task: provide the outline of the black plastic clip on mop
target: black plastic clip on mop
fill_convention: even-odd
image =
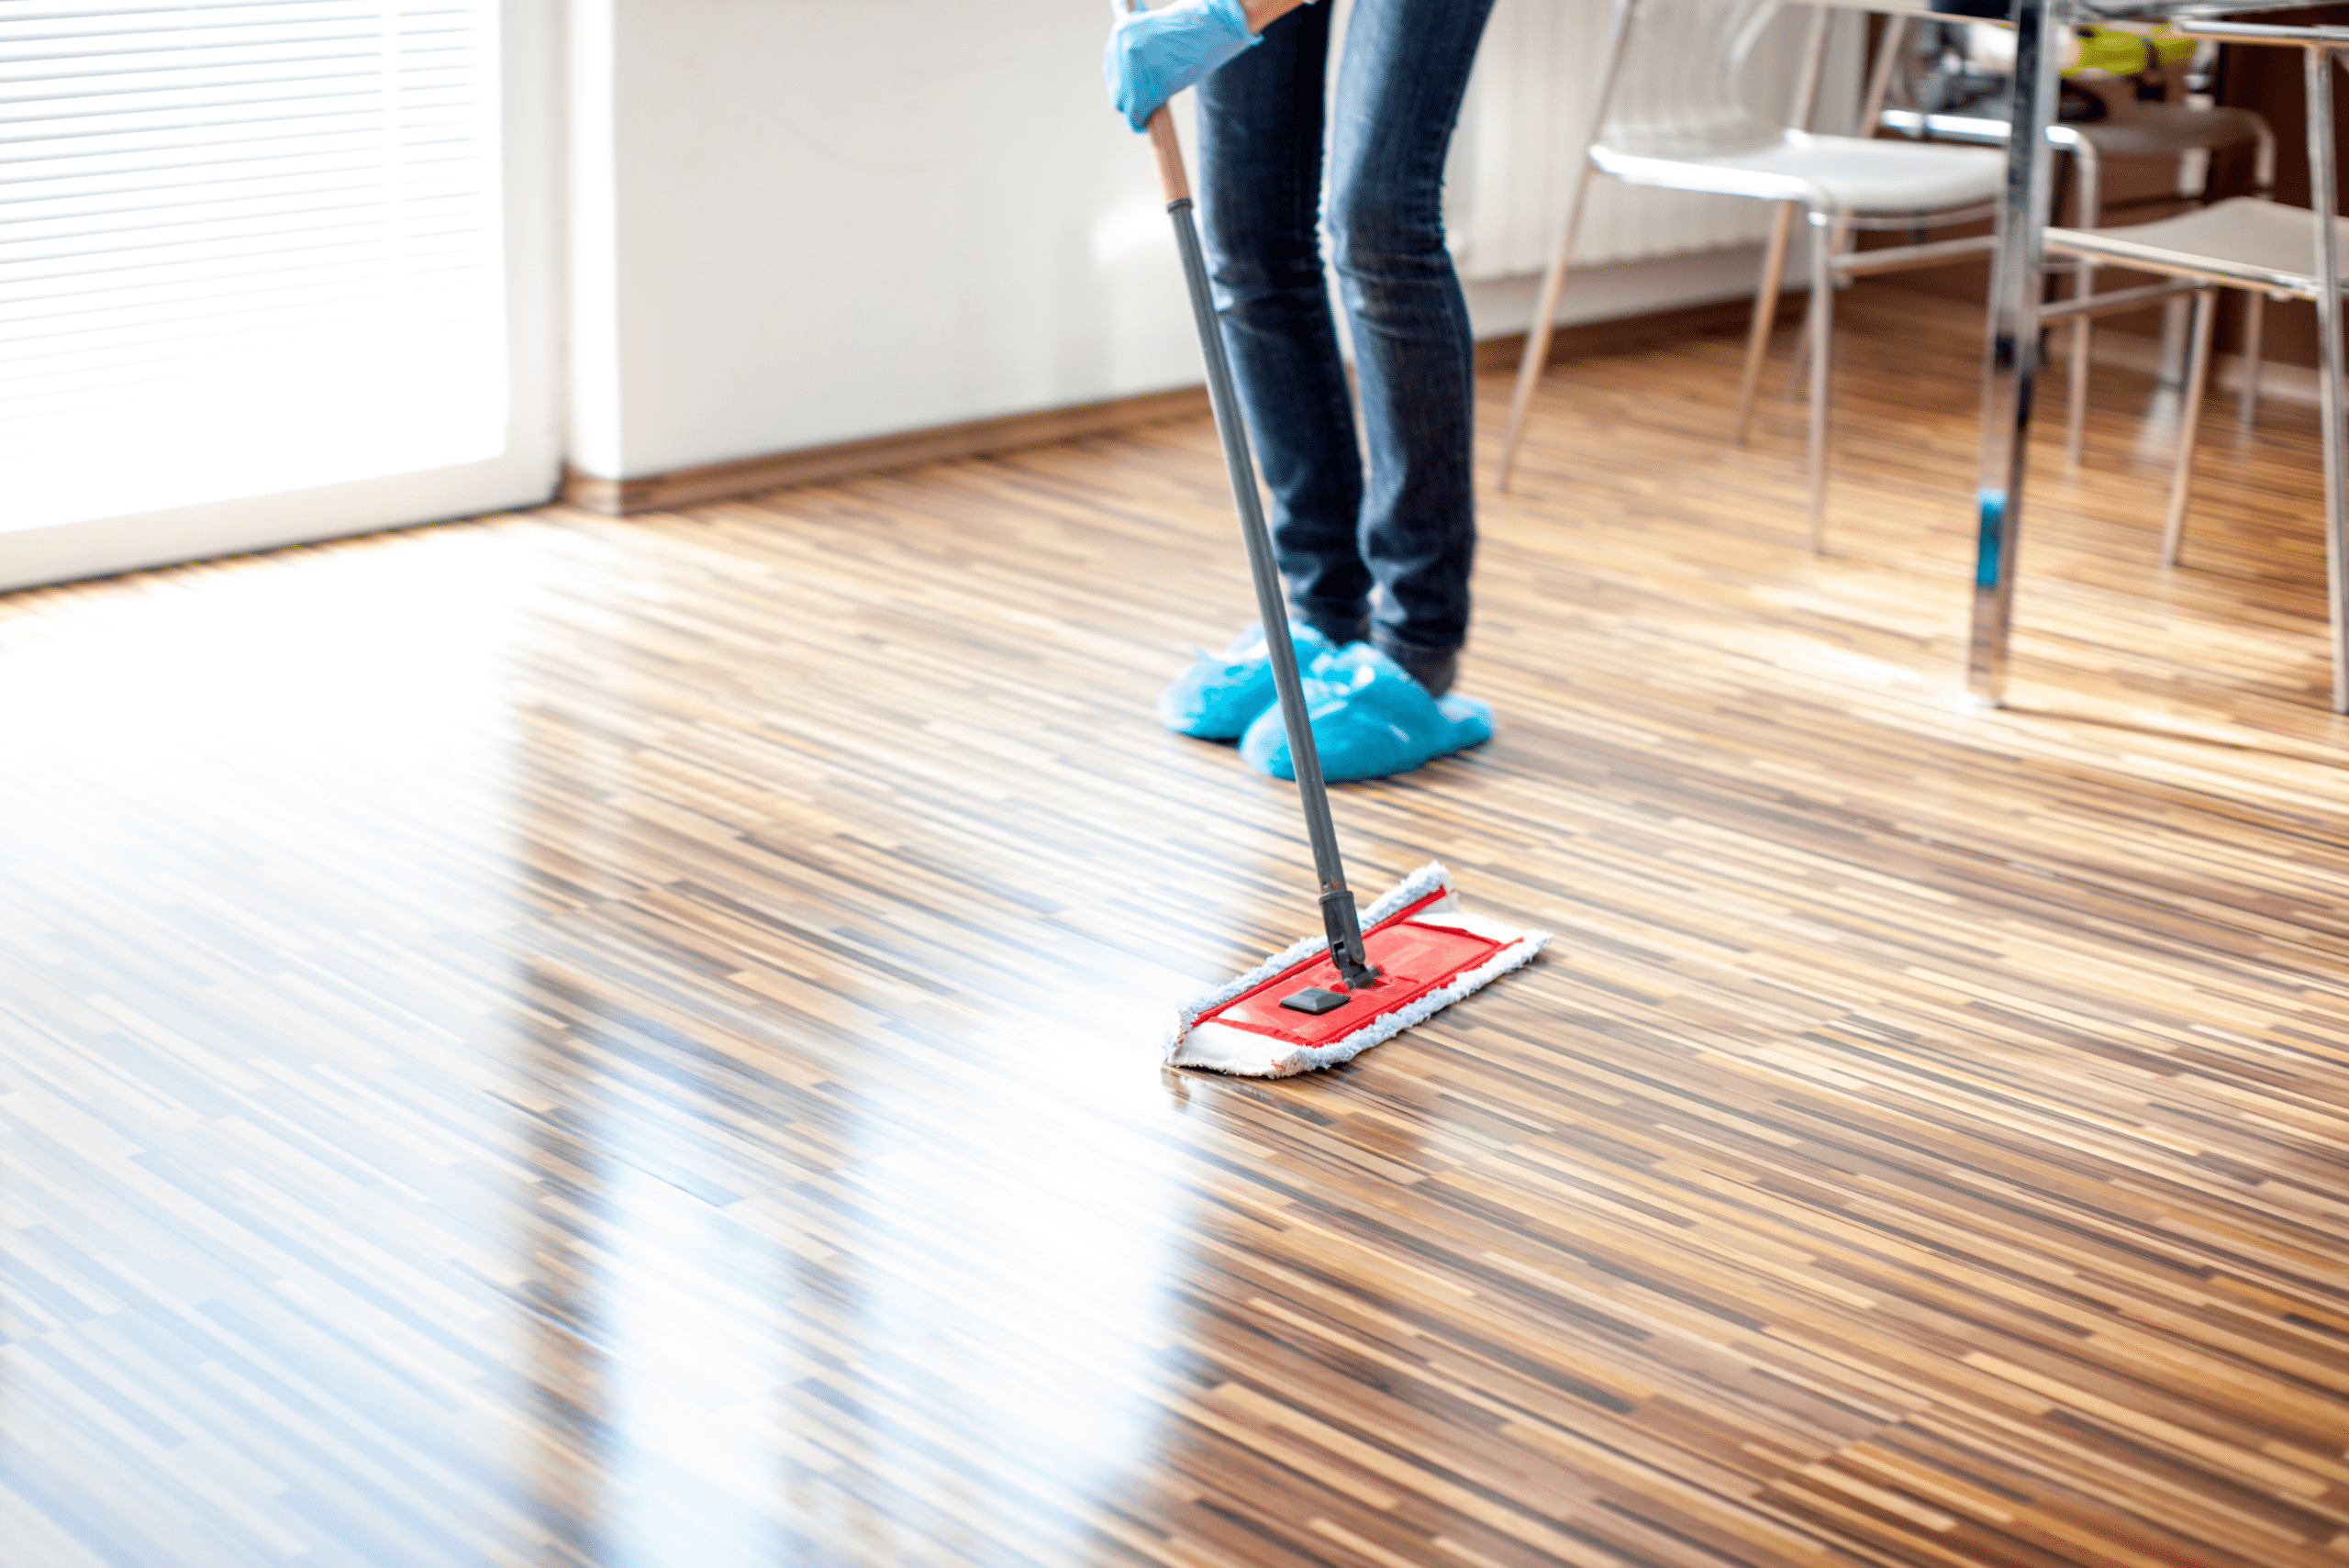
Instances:
[[[1354,896],[1348,887],[1287,622],[1287,606],[1262,508],[1249,439],[1239,408],[1197,232],[1179,139],[1167,109],[1163,105],[1150,117],[1147,127],[1182,261],[1202,351],[1212,409],[1245,544],[1301,803],[1320,885],[1319,903],[1332,961],[1349,989],[1375,981],[1382,972],[1367,960]],[[1309,1004],[1297,1010],[1324,1010]]]

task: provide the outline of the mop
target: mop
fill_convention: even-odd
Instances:
[[[1252,1076],[1285,1076],[1342,1063],[1531,960],[1551,939],[1547,931],[1517,929],[1460,909],[1447,870],[1431,862],[1360,911],[1348,886],[1289,630],[1286,605],[1261,506],[1252,459],[1211,297],[1179,141],[1166,107],[1158,108],[1147,124],[1188,287],[1214,416],[1240,521],[1319,881],[1324,935],[1303,939],[1216,991],[1182,1006],[1165,1044],[1167,1062]]]

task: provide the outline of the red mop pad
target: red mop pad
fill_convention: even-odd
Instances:
[[[1364,915],[1364,941],[1370,962],[1382,972],[1375,981],[1348,991],[1330,958],[1328,938],[1307,938],[1212,994],[1184,1007],[1167,1043],[1167,1062],[1254,1076],[1285,1076],[1343,1062],[1532,959],[1552,938],[1548,931],[1520,929],[1460,910],[1447,870],[1431,862],[1380,897]]]

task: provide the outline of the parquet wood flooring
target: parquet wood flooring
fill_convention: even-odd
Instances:
[[[1977,328],[1962,306],[1864,285],[1847,311],[1829,557],[1805,556],[1798,411],[1778,405],[1744,451],[1722,445],[1740,345],[1726,334],[1558,368],[1536,404],[1520,495],[1486,499],[1476,630],[1462,683],[1501,714],[1491,746],[1336,799],[1360,886],[1442,858],[1476,907],[1559,933],[1543,960],[1341,1071],[1268,1084],[1161,1071],[1163,1010],[1309,928],[1308,862],[1287,788],[1154,726],[1149,703],[1190,641],[1226,636],[1247,603],[1209,426],[1197,420],[624,521],[562,508],[0,598],[0,1561],[8,1568],[1070,1563],[1444,1568],[2316,1568],[2349,1550],[2349,851],[2340,833],[2342,724],[2326,711],[2313,418],[2272,403],[2253,432],[2212,417],[2185,569],[2156,567],[2164,395],[2106,373],[2081,473],[2041,449],[2009,710],[1960,704]]]

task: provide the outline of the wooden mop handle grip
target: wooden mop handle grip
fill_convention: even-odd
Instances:
[[[1180,141],[1168,106],[1163,105],[1145,122],[1156,162],[1163,193],[1169,205],[1189,198],[1190,193]],[[1144,8],[1146,0],[1109,0],[1113,15]]]
[[[1147,127],[1163,195],[1169,205],[1189,198],[1190,193],[1181,143],[1168,106],[1161,106],[1150,117]]]

